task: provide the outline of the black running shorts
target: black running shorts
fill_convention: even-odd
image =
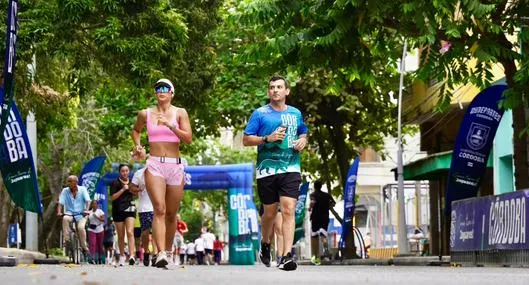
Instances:
[[[279,198],[282,196],[291,198],[298,199],[299,193],[299,189],[301,182],[301,177],[300,173],[296,172],[288,172],[269,176],[258,179],[257,180],[258,195],[262,204],[267,205],[279,202]]]

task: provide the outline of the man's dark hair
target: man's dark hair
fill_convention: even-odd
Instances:
[[[283,80],[285,84],[285,88],[288,89],[290,89],[290,85],[287,79],[284,77],[280,75],[273,75],[269,80],[268,82],[269,84],[274,81],[281,80]]]
[[[318,180],[314,182],[314,189],[317,191],[321,191],[322,185],[322,181],[320,180]]]

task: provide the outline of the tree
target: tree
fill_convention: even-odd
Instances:
[[[527,141],[527,130],[525,109],[528,104],[526,87],[529,82],[529,74],[528,53],[524,52],[529,32],[524,28],[528,23],[529,10],[528,2],[524,0],[517,1],[497,0],[486,1],[470,0],[460,1],[446,0],[444,1],[405,1],[388,3],[385,7],[383,15],[379,20],[380,25],[396,31],[401,35],[410,39],[414,45],[422,50],[420,68],[418,72],[418,79],[425,81],[433,79],[442,84],[442,106],[449,104],[455,86],[470,83],[483,88],[491,84],[493,79],[492,67],[498,64],[502,66],[509,89],[506,93],[506,99],[501,105],[505,108],[513,110],[514,132],[514,148],[515,180],[517,189],[529,188]],[[363,4],[347,1],[352,6],[361,9]]]
[[[336,187],[333,192],[337,196],[343,188],[350,163],[362,147],[372,146],[376,151],[381,149],[384,137],[396,134],[396,106],[391,102],[389,92],[398,88],[397,61],[401,52],[393,47],[401,44],[394,31],[383,29],[373,23],[377,21],[364,16],[365,12],[353,8],[344,1],[314,1],[256,0],[235,2],[228,10],[236,23],[234,33],[240,41],[230,44],[230,48],[244,42],[243,47],[228,49],[239,65],[250,69],[250,74],[263,74],[282,73],[287,75],[293,85],[292,94],[288,99],[289,103],[297,107],[305,114],[310,132],[311,149],[316,150],[320,158],[320,163],[311,157],[311,153],[305,154],[303,160],[318,164],[318,172],[327,183],[338,180],[341,187]],[[351,236],[347,248],[353,248],[353,237]],[[245,36],[247,30],[252,30],[251,37]]]
[[[137,111],[151,104],[152,82],[161,77],[170,78],[180,93],[175,102],[187,107],[190,115],[208,112],[202,109],[202,102],[208,97],[214,74],[213,57],[207,35],[218,23],[217,9],[220,1],[142,1],[128,0],[124,1],[20,0],[16,85],[16,100],[23,114],[33,110],[37,117],[39,150],[51,150],[39,156],[39,180],[48,212],[52,210],[57,189],[61,188],[64,173],[78,173],[81,165],[91,154],[128,153],[131,122]],[[33,54],[37,60],[35,83],[26,73],[25,66],[32,61]],[[45,218],[44,229],[53,229],[56,218]],[[88,113],[101,110],[98,117],[87,126],[87,120],[93,119]],[[6,231],[5,225],[0,224],[0,231]],[[54,174],[50,176],[41,175],[46,172]],[[1,10],[8,8],[2,4]]]
[[[229,39],[234,37],[241,40],[225,43],[228,58],[236,62],[231,65],[244,66],[250,74],[270,74],[278,72],[286,74],[292,82],[293,88],[289,103],[297,107],[306,115],[311,135],[313,147],[322,157],[319,172],[324,174],[326,179],[337,178],[343,185],[350,163],[361,147],[371,146],[378,150],[382,147],[382,139],[386,136],[396,134],[396,106],[391,103],[388,93],[398,87],[396,64],[400,51],[393,49],[392,44],[400,43],[393,32],[370,26],[373,21],[367,19],[363,22],[353,20],[361,13],[344,5],[342,1],[257,1],[234,1],[228,9],[228,28],[232,27]],[[252,31],[248,37],[247,30]],[[253,102],[255,108],[258,102]],[[330,163],[334,159],[336,164]],[[337,172],[337,176],[331,175]]]

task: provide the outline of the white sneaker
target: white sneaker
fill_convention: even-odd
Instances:
[[[126,256],[120,255],[119,260],[119,266],[124,266],[125,262],[125,257]]]
[[[168,259],[166,254],[163,253],[165,252],[159,252],[156,259],[155,266],[159,268],[165,268],[168,263]]]
[[[167,260],[167,265],[164,267],[169,270],[173,270],[177,268],[178,266],[174,261],[172,252],[168,251],[166,252]]]

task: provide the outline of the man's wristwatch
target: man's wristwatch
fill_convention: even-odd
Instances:
[[[262,140],[264,141],[262,142],[268,143],[268,136],[263,136]]]

